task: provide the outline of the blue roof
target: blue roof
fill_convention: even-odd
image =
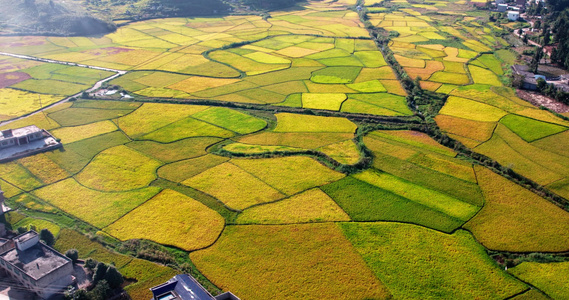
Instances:
[[[175,276],[166,283],[152,288],[150,289],[155,297],[157,297],[166,293],[174,291],[176,292],[181,300],[215,300],[215,298],[206,290],[192,277],[186,274],[181,274]]]

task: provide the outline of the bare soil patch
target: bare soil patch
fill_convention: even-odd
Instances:
[[[554,111],[558,113],[569,113],[569,106],[553,99],[535,92],[517,89],[517,95],[522,99],[529,102],[534,105],[538,107],[543,106]]]

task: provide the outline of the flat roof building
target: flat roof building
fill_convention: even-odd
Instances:
[[[0,163],[45,151],[52,150],[62,146],[50,133],[45,130],[41,129],[34,125],[24,127],[13,129],[8,129],[0,131]]]
[[[73,270],[72,261],[68,258],[52,248],[40,242],[38,234],[34,231],[29,231],[14,238],[11,247],[6,251],[0,253],[0,268],[4,269],[9,275],[15,279],[42,298],[46,299],[63,292],[73,282],[72,275]]]
[[[193,277],[186,274],[181,274],[175,276],[165,283],[151,288],[150,289],[153,294],[152,300],[241,300],[230,292],[227,292],[214,297],[198,282]]]

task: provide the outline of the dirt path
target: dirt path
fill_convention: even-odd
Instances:
[[[524,100],[529,102],[534,105],[538,107],[543,106],[549,109],[558,113],[569,113],[569,105],[564,104],[546,96],[540,94],[536,92],[527,91],[518,89],[516,92],[519,97]]]

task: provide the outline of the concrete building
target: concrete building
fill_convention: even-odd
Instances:
[[[497,11],[500,12],[506,12],[508,7],[508,5],[506,4],[498,4],[497,7]]]
[[[29,231],[18,236],[13,239],[13,244],[8,247],[9,249],[0,254],[0,268],[4,269],[9,275],[31,291],[35,293],[42,298],[46,299],[63,292],[67,287],[73,283],[73,279],[72,275],[73,269],[72,261],[52,248],[40,242],[38,234],[34,231]]]
[[[41,152],[52,150],[63,146],[50,133],[45,130],[41,129],[34,125],[24,127],[15,129],[9,129],[0,131],[0,163],[16,159]]]
[[[516,21],[518,20],[520,15],[519,11],[508,11],[507,14],[508,20],[511,21]]]
[[[213,296],[198,282],[193,277],[186,274],[181,274],[175,276],[165,283],[151,288],[150,289],[153,294],[153,300],[241,300],[230,292],[224,293],[215,297]]]

